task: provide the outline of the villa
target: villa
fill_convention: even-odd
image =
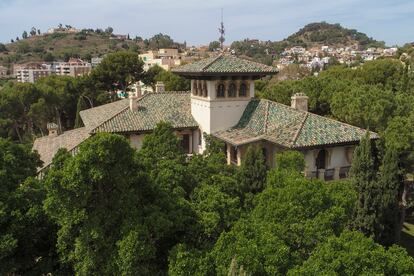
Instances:
[[[157,85],[156,92],[141,95],[139,91],[130,94],[129,98],[86,110],[80,113],[84,127],[65,132],[59,135],[56,124],[48,125],[49,135],[36,139],[33,149],[38,151],[44,164],[39,170],[40,174],[50,165],[53,157],[59,148],[65,148],[75,154],[80,144],[90,136],[100,132],[116,133],[128,138],[132,146],[137,149],[141,148],[144,137],[154,129],[158,122],[165,121],[171,123],[177,136],[181,138],[183,149],[188,154],[202,153],[205,148],[204,133],[209,134],[225,142],[228,164],[240,165],[247,148],[251,145],[262,147],[268,166],[276,167],[275,154],[285,150],[298,150],[304,154],[306,166],[304,174],[308,177],[329,180],[346,178],[352,162],[352,157],[355,147],[366,134],[366,130],[308,112],[308,98],[303,92],[292,96],[291,107],[272,101],[255,98],[254,81],[268,75],[277,74],[276,68],[225,54],[219,55],[172,69],[174,73],[191,80],[191,91],[185,92],[165,91],[161,84]],[[375,140],[378,135],[370,131],[370,137]]]

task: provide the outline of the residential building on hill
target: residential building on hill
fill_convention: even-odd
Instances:
[[[166,70],[170,70],[172,68],[180,65],[181,63],[181,57],[178,52],[178,49],[164,48],[163,48],[156,51],[152,50],[140,55],[138,56],[143,60],[144,64],[144,70],[146,71],[150,68],[155,65],[157,65],[161,67]]]
[[[277,73],[276,68],[221,53],[220,55],[202,60],[173,69],[175,73],[191,80],[191,91],[178,92],[172,91],[164,92],[161,85],[155,92],[142,95],[138,93],[131,93],[129,98],[79,112],[85,127],[65,132],[59,135],[51,129],[50,135],[36,139],[33,149],[38,151],[44,164],[39,170],[41,174],[51,163],[53,156],[61,146],[75,154],[80,144],[94,134],[102,132],[121,134],[128,138],[134,148],[141,149],[145,135],[152,132],[158,123],[162,121],[171,123],[177,136],[181,137],[183,149],[187,154],[202,153],[205,149],[204,133],[212,135],[225,143],[228,163],[238,165],[242,163],[248,146],[262,147],[266,162],[271,167],[276,166],[275,153],[291,149],[304,153],[306,165],[305,175],[312,178],[316,177],[327,180],[346,178],[351,165],[354,148],[366,134],[366,130],[308,112],[308,97],[301,93],[293,95],[291,107],[272,101],[255,98],[254,80]],[[378,135],[370,131],[370,137],[375,140]]]
[[[4,67],[5,66],[0,66],[0,78],[4,78],[8,76],[8,68]]]
[[[91,63],[86,62],[80,59],[75,58],[71,58],[66,62],[54,62],[52,65],[52,73],[57,75],[66,76],[78,77],[89,73],[90,72],[92,68]]]
[[[34,83],[38,78],[45,77],[51,75],[55,75],[76,77],[84,75],[89,74],[92,68],[91,64],[80,59],[70,58],[68,62],[54,62],[50,64],[49,63],[37,62],[22,64],[13,66],[13,73],[16,78],[18,82],[27,83],[25,82]]]
[[[13,73],[16,78],[18,82],[25,83],[34,83],[37,79],[51,75],[52,71],[51,70],[51,66],[50,64],[40,63],[36,63],[32,62],[34,63],[29,63],[18,65],[14,65],[13,68]]]

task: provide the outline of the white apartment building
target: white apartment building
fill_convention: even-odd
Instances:
[[[13,73],[16,78],[18,82],[25,83],[34,83],[37,79],[51,75],[51,65],[42,63],[28,63],[26,64],[18,65],[14,65],[13,69]]]

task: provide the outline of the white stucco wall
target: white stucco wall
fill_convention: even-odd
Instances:
[[[206,81],[208,93],[207,97],[194,96],[192,92],[191,105],[191,111],[194,118],[198,123],[202,131],[209,134],[232,127],[237,124],[251,98],[254,97],[254,82],[250,80],[245,80],[249,85],[249,93],[247,97],[223,98],[216,98],[216,87],[219,82],[227,82],[228,83],[232,80],[210,80]],[[195,80],[192,80],[191,89],[193,89]],[[238,79],[234,81],[238,84]]]
[[[145,136],[144,134],[139,135],[133,134],[132,133],[129,137],[130,143],[132,147],[138,150],[142,148],[143,141]]]
[[[332,169],[338,167],[345,167],[351,165],[347,158],[347,151],[349,151],[349,147],[352,151],[353,147],[351,146],[340,146],[336,147],[325,148],[329,156],[326,161],[326,169]],[[316,171],[316,160],[317,154],[319,150],[315,149],[311,150],[304,151],[305,163],[307,171]]]

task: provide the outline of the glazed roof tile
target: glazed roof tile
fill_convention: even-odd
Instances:
[[[193,74],[197,73],[201,74],[224,73],[237,73],[260,74],[274,74],[278,72],[276,68],[259,63],[234,56],[225,54],[220,54],[219,56],[213,57],[208,58],[188,64],[178,67],[172,69],[172,72],[179,74],[186,75],[186,73]]]
[[[259,140],[266,140],[279,145],[285,148],[291,148],[291,149],[323,146],[337,144],[353,143],[357,142],[366,134],[366,130],[308,112],[298,110],[285,105],[267,100],[254,99],[248,105],[238,124],[233,128],[215,133],[215,136],[232,144],[237,146]],[[371,138],[378,138],[376,133],[370,132]]]
[[[149,131],[155,128],[156,124],[162,121],[168,122],[172,124],[173,128],[195,128],[199,126],[191,114],[191,109],[190,92],[164,92],[160,93],[149,93],[138,99],[138,110],[131,111],[128,105],[113,116],[100,124],[90,131],[94,133],[99,132],[104,132],[121,133],[126,132]]]

